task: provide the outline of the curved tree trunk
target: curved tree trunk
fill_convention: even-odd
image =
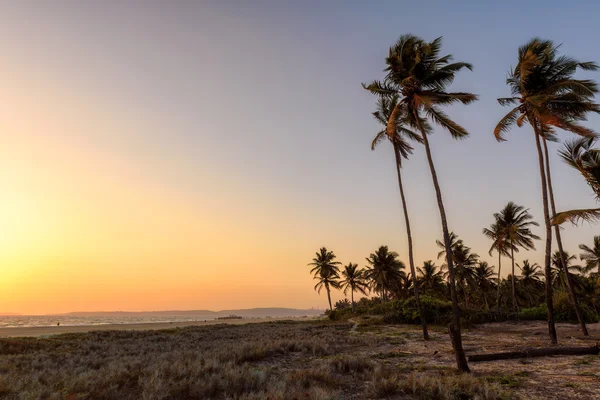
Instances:
[[[421,304],[419,290],[419,284],[417,278],[414,262],[411,230],[407,205],[404,193],[401,175],[401,160],[397,150],[397,146],[395,142],[393,142],[394,153],[395,155],[398,183],[402,204],[405,221],[408,244],[409,262],[411,272],[413,279],[413,286],[417,307],[418,308],[422,326],[424,340],[428,340],[429,338],[427,325],[423,308]]]
[[[551,246],[552,236],[549,212],[547,184],[544,166],[544,158],[542,152],[540,141],[540,136],[537,132],[537,129],[533,123],[534,133],[538,155],[540,173],[542,190],[542,194],[544,214],[544,220],[546,231],[545,254],[544,261],[545,283],[545,290],[547,309],[549,334],[552,344],[558,344],[554,317],[552,281],[551,260]]]
[[[454,351],[458,369],[463,372],[470,372],[462,344],[460,316],[461,312],[458,301],[455,279],[455,274],[452,256],[452,251],[450,237],[442,197],[432,156],[426,132],[423,129],[419,122],[419,115],[415,112],[415,117],[424,142],[428,162],[434,186],[442,224],[444,242],[445,246],[447,266],[448,266],[450,292],[453,311],[453,318],[452,322],[449,326],[449,331]]]
[[[511,253],[512,273],[511,279],[512,283],[512,306],[513,312],[517,311],[516,297],[515,280],[515,267],[514,254],[513,241],[511,237]]]
[[[498,251],[498,257],[499,261],[498,272],[498,277],[497,296],[497,308],[500,309],[500,297],[501,277],[501,253],[499,249]]]
[[[559,225],[555,225],[555,234],[560,256],[560,261],[563,272],[564,273],[569,293],[584,337],[589,335],[587,328],[582,316],[577,296],[575,292],[571,278],[565,261]],[[546,172],[548,184],[548,189],[550,200],[552,215],[556,215],[556,210],[552,184],[549,161],[549,153],[546,139],[543,138],[544,151],[546,160]]]
[[[330,310],[333,311],[331,299],[330,293],[330,289],[328,284],[327,283],[325,284],[326,288],[328,297],[329,307],[330,305]]]

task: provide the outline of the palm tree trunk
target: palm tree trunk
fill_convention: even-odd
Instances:
[[[560,257],[560,262],[565,276],[568,289],[582,332],[585,336],[589,336],[587,328],[582,316],[577,296],[575,292],[571,278],[566,265],[559,226],[555,224],[555,234],[558,246]],[[546,162],[546,170],[548,185],[548,189],[550,200],[552,215],[556,215],[556,210],[551,177],[549,161],[549,156],[547,142],[545,138],[543,138],[544,150]]]
[[[497,308],[500,309],[500,296],[501,276],[501,253],[499,249],[498,252],[499,263],[498,270],[498,277],[497,296]]]
[[[330,305],[330,310],[333,311],[331,299],[330,293],[330,289],[328,284],[326,282],[325,284],[326,288],[328,297],[329,307]]]
[[[552,344],[558,344],[554,317],[552,280],[551,261],[551,246],[552,236],[549,212],[547,184],[544,166],[544,159],[541,148],[540,139],[535,123],[531,123],[534,129],[534,133],[538,155],[542,191],[542,195],[544,214],[544,219],[546,231],[545,254],[544,261],[545,283],[545,290],[547,309],[549,334]]]
[[[414,262],[412,238],[410,223],[408,211],[402,183],[401,172],[400,156],[397,149],[397,144],[393,142],[399,188],[405,220],[406,231],[408,243],[409,263],[412,276],[415,298],[421,321],[424,341],[429,339],[427,324],[423,308],[421,304],[419,290],[419,284],[417,278]]]
[[[515,282],[515,267],[514,254],[513,241],[511,237],[511,252],[512,272],[512,280],[511,278],[512,284],[512,304],[513,312],[517,311],[516,299]]]
[[[351,286],[351,310],[353,314],[354,312],[355,304],[354,299],[353,292],[354,294],[354,290]]]
[[[449,274],[450,297],[451,297],[453,312],[453,319],[451,324],[449,324],[449,331],[454,351],[458,369],[463,372],[470,372],[462,344],[460,316],[461,312],[458,301],[455,279],[455,274],[452,256],[452,251],[450,237],[442,197],[434,164],[428,140],[427,135],[420,123],[418,113],[415,111],[414,115],[423,139],[429,166],[437,199],[442,225],[443,235],[446,253],[446,258]]]

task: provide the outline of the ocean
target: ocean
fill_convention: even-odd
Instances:
[[[129,315],[117,316],[71,316],[67,315],[53,316],[46,315],[40,316],[23,316],[18,315],[14,316],[0,316],[0,328],[21,327],[31,327],[54,326],[60,323],[60,326],[104,325],[109,324],[125,324],[148,323],[173,322],[206,321],[216,319],[213,317],[204,318],[200,316],[177,316],[155,315],[133,316]]]

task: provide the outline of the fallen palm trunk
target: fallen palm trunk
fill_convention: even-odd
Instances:
[[[596,345],[591,347],[564,347],[542,348],[532,348],[514,352],[495,353],[470,355],[467,360],[470,362],[494,361],[496,360],[513,359],[522,358],[539,357],[557,355],[595,355],[600,354],[600,345]]]

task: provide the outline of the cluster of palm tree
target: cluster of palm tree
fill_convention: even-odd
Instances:
[[[507,216],[517,216],[521,229],[514,229],[513,243],[520,243],[508,255],[518,270],[503,278],[498,277],[496,267],[481,259],[454,232],[450,233],[459,305],[465,308],[487,311],[499,310],[506,312],[539,306],[545,299],[545,279],[541,266],[524,258],[521,263],[514,261],[514,253],[522,249],[533,249],[533,244],[526,240],[536,238],[525,226],[530,225],[537,226],[525,209],[510,202],[501,212],[493,215],[499,219],[494,224],[501,226]],[[419,286],[421,294],[444,299],[449,297],[449,273],[445,263],[439,266],[430,260],[424,262],[422,267],[417,268],[416,279],[412,279],[413,275],[406,272],[406,266],[399,258],[398,253],[389,250],[388,246],[381,246],[369,255],[363,268],[351,262],[344,266],[337,261],[334,253],[325,248],[319,250],[310,264],[316,283],[315,288],[319,293],[324,287],[327,293],[330,311],[332,307],[331,289],[341,290],[345,296],[350,296],[350,306],[354,312],[355,293],[365,296],[373,294],[385,302],[398,299],[406,299],[414,295],[414,287]],[[562,266],[563,259],[577,297],[582,299],[598,313],[600,307],[600,236],[595,236],[592,247],[581,244],[580,265],[576,264],[578,257],[565,252],[555,251],[551,258],[551,284],[553,291],[568,293],[567,277]],[[437,258],[446,256],[443,242],[436,240],[437,245],[442,248]]]
[[[600,220],[600,209],[572,210],[557,214],[551,177],[548,142],[556,141],[556,130],[563,130],[583,137],[567,143],[560,153],[563,159],[582,174],[600,202],[600,151],[592,148],[595,132],[581,124],[590,112],[600,113],[600,106],[593,99],[599,88],[593,80],[573,78],[577,70],[594,71],[600,69],[594,62],[583,62],[558,54],[558,47],[550,41],[535,38],[519,48],[517,62],[506,80],[512,97],[498,99],[499,104],[514,106],[497,124],[494,134],[498,141],[504,141],[506,133],[514,126],[530,125],[535,141],[539,164],[545,233],[543,280],[537,265],[523,262],[521,267],[522,279],[518,280],[515,273],[515,253],[534,248],[534,241],[540,238],[530,231],[535,225],[526,208],[510,203],[499,213],[494,215],[494,222],[483,233],[493,241],[490,251],[498,254],[498,280],[492,281],[493,268],[478,261],[478,256],[451,232],[448,226],[445,208],[428,136],[436,125],[443,128],[455,139],[465,139],[469,132],[450,118],[441,108],[455,104],[470,104],[478,99],[476,95],[468,92],[449,92],[448,88],[459,71],[473,67],[465,62],[452,62],[452,55],[441,55],[441,37],[429,42],[413,35],[403,35],[390,48],[385,61],[385,77],[362,86],[377,97],[377,109],[372,115],[383,125],[371,144],[372,149],[387,138],[394,151],[398,183],[406,230],[410,275],[398,274],[402,269],[399,262],[389,271],[364,271],[365,279],[393,280],[405,275],[405,286],[413,290],[422,320],[424,338],[427,338],[427,327],[419,297],[420,289],[427,291],[443,288],[442,275],[435,275],[431,264],[424,264],[421,269],[423,279],[417,279],[413,256],[411,226],[401,171],[403,164],[413,152],[413,145],[423,145],[430,172],[439,210],[442,234],[440,257],[445,256],[444,275],[453,311],[453,319],[449,331],[459,371],[469,371],[462,345],[460,319],[460,303],[469,304],[474,287],[484,294],[482,300],[488,307],[491,301],[488,291],[495,289],[497,306],[506,287],[501,278],[501,258],[511,258],[510,293],[512,310],[518,309],[518,285],[531,287],[543,281],[551,343],[557,343],[553,304],[552,224],[557,225],[565,221]],[[560,269],[554,276],[562,276],[584,333],[588,333],[579,310],[578,299],[562,242],[561,233],[556,225],[554,233],[558,249],[554,265]],[[315,271],[319,288],[335,288],[336,270],[333,264],[323,273]],[[394,292],[388,284],[370,287],[385,297]]]

